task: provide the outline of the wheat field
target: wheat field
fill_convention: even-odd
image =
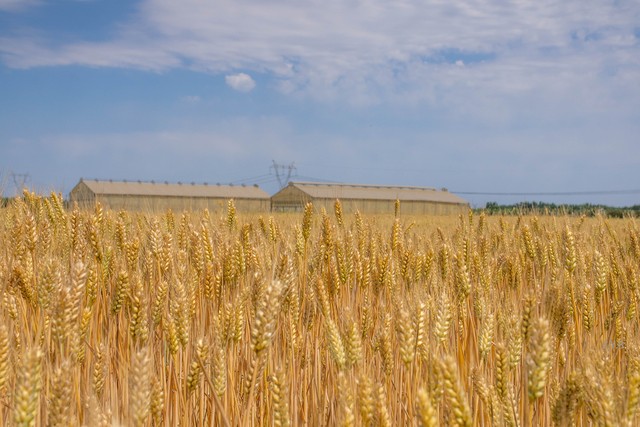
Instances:
[[[395,216],[344,215],[338,201],[333,212],[315,212],[311,204],[300,214],[240,215],[230,200],[227,213],[191,212],[143,213],[105,210],[98,204],[92,210],[65,209],[59,194],[43,197],[27,192],[0,212],[0,424],[10,426],[254,426],[567,425],[639,425],[640,386],[639,319],[640,231],[635,220],[557,216],[515,216],[405,217],[398,202]]]

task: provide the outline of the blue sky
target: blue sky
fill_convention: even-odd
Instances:
[[[89,178],[222,183],[257,182],[271,194],[278,189],[271,163],[294,164],[299,178],[358,183],[427,186],[472,193],[595,193],[574,195],[462,194],[476,207],[490,201],[508,203],[526,200],[577,203],[588,202],[622,206],[640,203],[640,4],[636,0],[577,0],[524,2],[513,0],[321,0],[0,0],[0,187],[6,195],[14,192],[12,173],[29,173],[29,185],[39,191],[69,192],[81,177]],[[622,194],[594,194],[613,190]]]

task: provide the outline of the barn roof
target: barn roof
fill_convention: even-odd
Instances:
[[[211,198],[269,199],[269,195],[257,186],[241,186],[210,184],[180,183],[129,181],[93,180],[81,179],[80,182],[85,184],[93,193],[103,195],[120,195],[153,196],[194,197]]]
[[[372,200],[390,200],[411,201],[425,201],[456,204],[468,204],[467,201],[445,190],[437,190],[433,188],[408,186],[393,186],[349,184],[306,182],[291,182],[289,185],[299,189],[313,198],[324,199],[349,199]]]

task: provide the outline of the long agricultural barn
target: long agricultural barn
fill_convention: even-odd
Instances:
[[[438,190],[431,188],[399,186],[386,186],[300,182],[290,182],[288,186],[271,197],[272,210],[276,212],[294,212],[303,210],[306,203],[312,202],[316,209],[325,208],[329,213],[333,209],[336,199],[340,200],[344,212],[379,213],[394,213],[396,200],[400,201],[400,209],[403,214],[432,214],[439,215],[463,213],[469,210],[469,202],[445,190]]]
[[[71,203],[76,202],[81,206],[93,206],[98,200],[103,206],[118,210],[122,209],[142,211],[162,211],[170,209],[175,211],[190,210],[202,210],[206,208],[213,212],[226,209],[229,198],[233,199],[237,212],[268,212],[270,208],[270,196],[257,186],[240,186],[209,184],[126,181],[96,180],[81,179],[79,183],[72,189],[69,196]]]

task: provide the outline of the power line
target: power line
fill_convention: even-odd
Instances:
[[[640,194],[640,189],[634,190],[616,190],[594,191],[579,191],[557,192],[480,192],[458,191],[449,191],[452,193],[466,195],[504,196],[570,196],[593,195],[617,195]]]
[[[494,196],[596,196],[640,194],[640,189],[629,189],[625,190],[600,190],[578,191],[546,192],[503,192],[481,191],[459,191],[449,190],[450,193],[461,195]],[[336,181],[314,177],[298,175],[295,163],[287,165],[276,163],[274,159],[269,174],[256,176],[237,180],[233,183],[239,183],[252,182],[256,184],[264,184],[278,181],[280,188],[284,188],[292,177],[307,181],[331,183],[337,183]]]
[[[241,179],[236,180],[231,183],[235,184],[238,184],[263,180],[268,178],[269,179],[273,179],[273,175],[271,174],[262,174],[264,175],[260,175],[252,177]]]
[[[264,178],[260,180],[257,180],[252,183],[256,184],[268,184],[277,182],[277,179],[273,176],[269,178]]]
[[[312,182],[334,183],[339,183],[338,181],[334,181],[321,178],[312,177],[300,175],[296,175],[296,178],[299,178],[300,180]]]

